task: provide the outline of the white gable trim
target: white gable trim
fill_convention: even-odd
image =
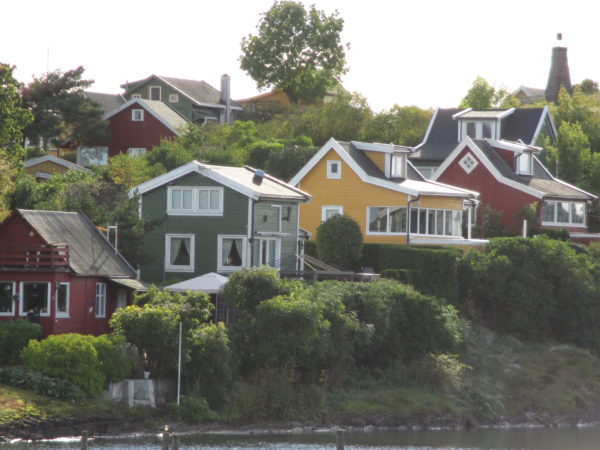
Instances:
[[[542,192],[505,177],[496,169],[481,150],[470,137],[466,136],[455,148],[433,175],[432,180],[436,181],[457,158],[465,147],[468,147],[471,151],[488,170],[494,177],[497,181],[508,186],[533,196],[537,198],[541,199],[546,195]]]
[[[104,120],[107,120],[112,117],[134,104],[137,104],[150,114],[177,136],[180,136],[181,133],[164,119],[164,118],[154,111],[149,105],[145,103],[143,99],[138,98],[134,98],[123,104],[118,108],[105,114],[103,117]]]
[[[555,140],[557,136],[557,131],[551,114],[548,105],[543,107],[543,111],[535,131],[530,144],[533,145],[536,141],[540,133],[545,121],[546,117],[547,117],[550,124],[551,131]]]
[[[501,140],[488,139],[487,141],[494,147],[510,151],[517,153],[521,153],[528,150],[530,151],[537,152],[541,151],[542,149],[541,147],[513,142],[509,141]]]

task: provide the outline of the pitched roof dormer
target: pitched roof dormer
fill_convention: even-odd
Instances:
[[[387,179],[398,179],[407,177],[407,155],[412,152],[412,147],[401,146],[392,144],[370,143],[352,141],[351,145],[368,157],[382,172]]]
[[[502,120],[514,113],[515,108],[500,110],[474,110],[470,108],[453,115],[452,118],[458,122],[458,141],[460,142],[466,135],[474,139],[502,139]]]

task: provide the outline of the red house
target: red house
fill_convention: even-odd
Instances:
[[[554,177],[535,156],[542,148],[511,141],[490,139],[474,139],[466,135],[435,172],[432,179],[445,183],[479,192],[481,205],[487,205],[503,213],[502,220],[504,225],[518,231],[522,225],[520,215],[523,208],[533,203],[537,205],[538,223],[541,228],[567,228],[573,240],[586,241],[599,236],[588,234],[587,204],[597,197]]]
[[[0,225],[0,320],[27,319],[40,322],[45,335],[73,332],[98,335],[109,331],[108,321],[115,309],[127,306],[130,302],[134,291],[144,289],[141,283],[135,279],[136,272],[83,214],[71,212],[17,210]]]
[[[104,117],[109,123],[109,129],[111,136],[109,142],[88,146],[77,146],[77,163],[83,166],[102,165],[108,164],[108,158],[122,153],[126,153],[135,156],[145,153],[154,147],[159,145],[162,139],[178,136],[183,128],[190,122],[165,103],[160,101],[134,98],[105,113]]]

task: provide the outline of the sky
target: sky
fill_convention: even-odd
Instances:
[[[553,0],[506,0],[499,2],[476,0],[313,0],[306,2],[330,14],[337,10],[344,23],[342,42],[351,44],[346,51],[348,73],[341,78],[345,89],[364,95],[375,112],[398,105],[428,108],[457,106],[478,75],[494,85],[514,91],[521,85],[545,89],[553,45],[567,46],[572,83],[577,83],[586,78],[600,81],[600,58],[597,51],[600,40],[600,28],[597,23],[600,4],[586,0],[557,1]],[[239,68],[240,44],[243,37],[254,34],[262,13],[272,6],[274,0],[142,0],[22,0],[1,2],[0,11],[0,62],[16,66],[15,77],[25,83],[51,70],[67,71],[82,65],[85,69],[84,78],[96,81],[89,90],[116,94],[122,92],[120,84],[146,78],[152,74],[205,81],[219,90],[221,74],[230,74],[232,98],[241,99],[258,94],[255,82]],[[560,43],[555,39],[559,31],[565,39]]]

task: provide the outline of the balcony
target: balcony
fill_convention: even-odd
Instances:
[[[69,267],[69,251],[68,244],[46,244],[37,246],[0,246],[0,269],[12,269],[16,268],[39,269],[64,269]]]

